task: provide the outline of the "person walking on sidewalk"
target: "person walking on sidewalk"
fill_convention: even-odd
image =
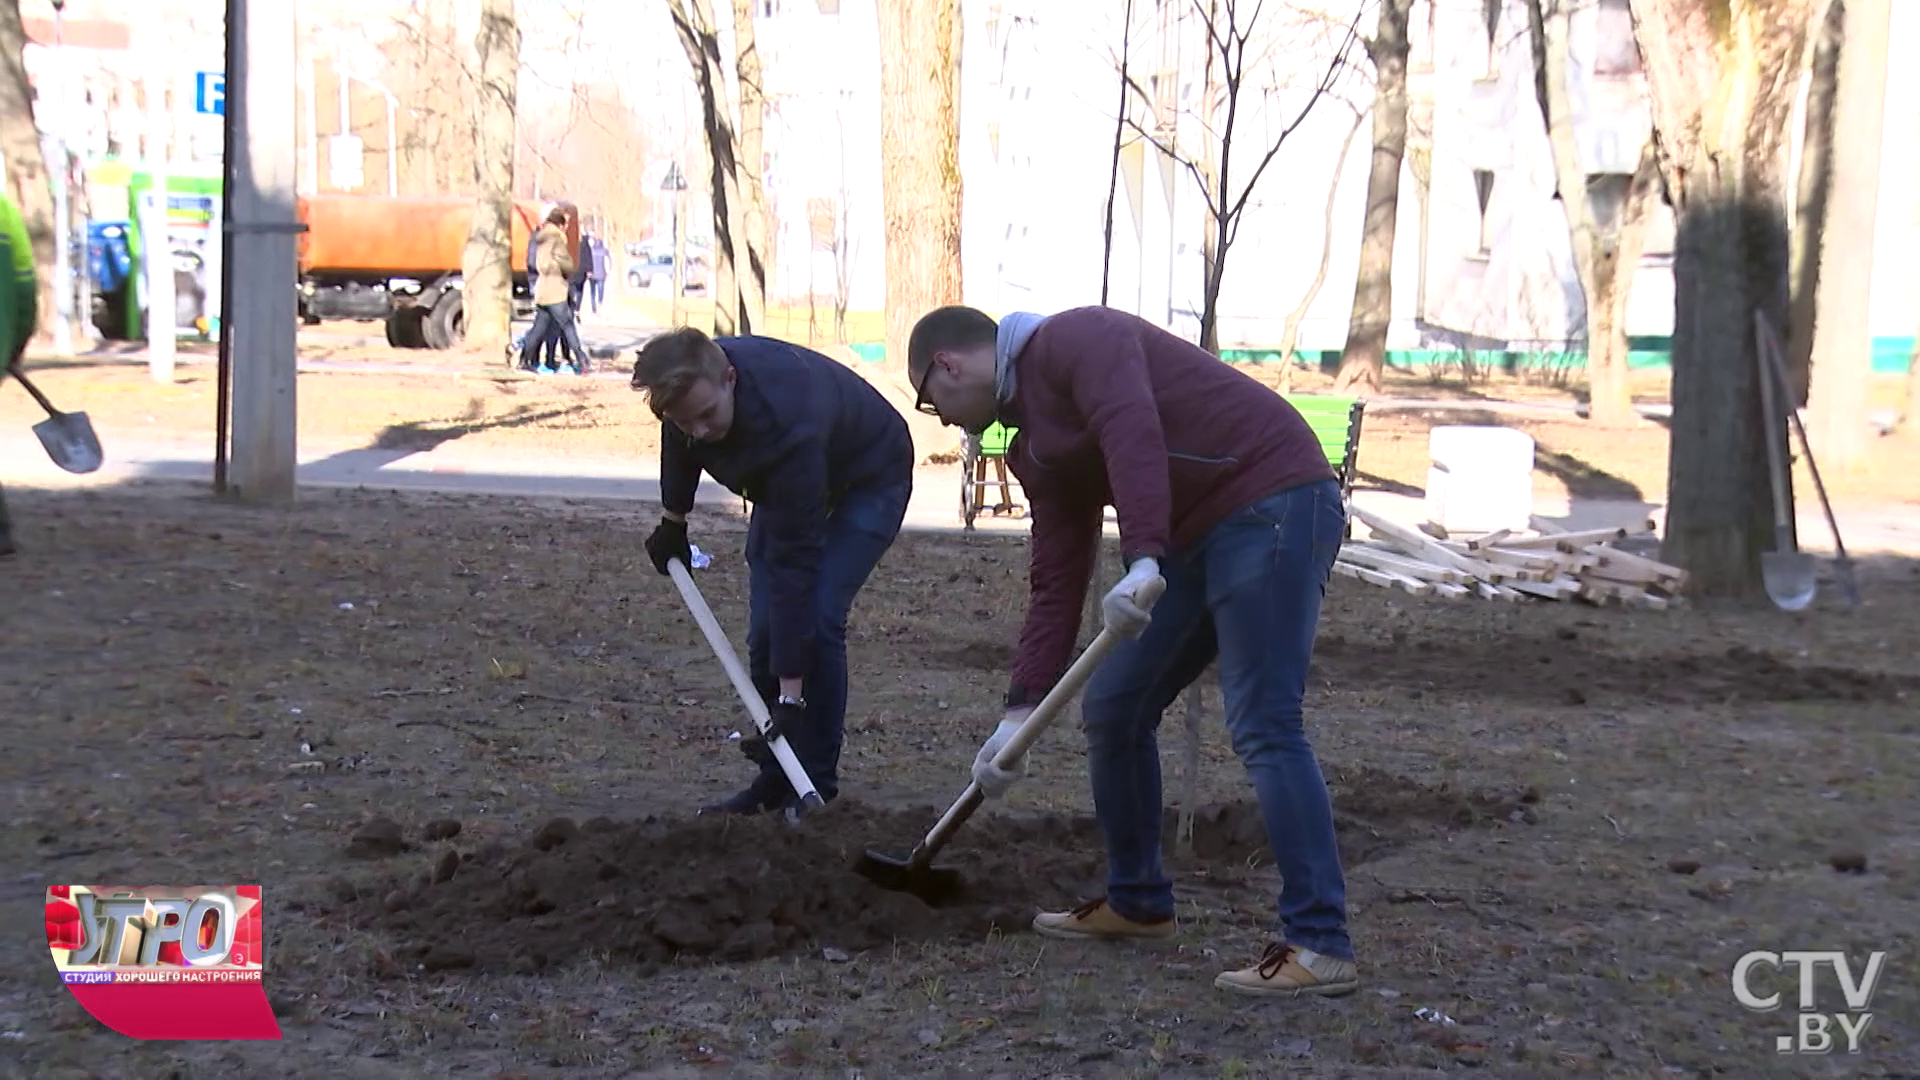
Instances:
[[[19,368],[24,351],[37,326],[38,283],[30,239],[16,204],[5,193],[0,193],[0,357],[4,357],[4,365],[0,365],[0,379]],[[11,556],[16,550],[4,489],[0,487],[0,558]]]
[[[533,296],[536,312],[533,324],[524,340],[521,361],[522,369],[552,373],[553,369],[538,367],[537,354],[549,333],[559,334],[559,345],[567,355],[567,361],[581,374],[588,373],[589,363],[579,340],[568,301],[569,281],[575,268],[575,259],[569,251],[565,227],[568,221],[567,210],[556,206],[534,235],[531,271],[535,274]]]
[[[1345,514],[1340,487],[1306,420],[1285,399],[1197,347],[1131,314],[1103,307],[1080,307],[1047,317],[1017,312],[998,322],[972,308],[954,306],[927,313],[910,333],[908,365],[919,408],[974,433],[997,421],[1019,430],[1006,457],[1027,492],[1032,523],[1030,601],[1015,656],[1004,718],[978,754],[972,776],[989,796],[1000,796],[1025,772],[1024,760],[1003,772],[992,761],[1069,665],[1108,502],[1116,508],[1126,573],[1102,601],[1105,626],[1125,637],[1093,675],[1083,705],[1092,793],[1109,863],[1106,896],[1033,920],[1039,934],[1074,939],[1155,939],[1175,934],[1175,894],[1162,862],[1162,780],[1156,733],[1163,711],[1217,658],[1231,740],[1252,781],[1283,884],[1278,901],[1282,936],[1255,965],[1219,975],[1221,989],[1251,995],[1343,994],[1358,987],[1330,797],[1303,724],[1302,699],[1325,585],[1344,536]],[[1158,574],[1167,587],[1149,615],[1135,603],[1136,590]]]
[[[609,269],[609,251],[602,237],[596,234],[591,237],[591,267],[587,294],[590,312],[596,316],[604,300],[606,283]]]
[[[823,801],[837,798],[849,679],[846,637],[848,613],[858,593],[899,532],[912,490],[914,450],[905,419],[871,384],[843,364],[806,348],[762,336],[712,338],[695,328],[680,328],[654,338],[639,351],[633,370],[633,389],[646,391],[651,409],[663,421],[660,458],[662,520],[644,544],[656,570],[666,575],[671,558],[692,566],[687,522],[703,471],[753,505],[744,549],[749,575],[748,669],[779,734],[784,734]],[[741,746],[760,771],[746,789],[700,812],[752,814],[779,809],[796,818],[799,801],[764,739],[755,736]]]

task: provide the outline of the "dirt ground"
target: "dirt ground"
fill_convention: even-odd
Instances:
[[[593,459],[635,459],[651,465],[658,448],[658,428],[641,395],[617,379],[537,378],[476,365],[469,374],[309,371],[298,377],[300,435],[303,441],[429,450],[457,439],[462,450]],[[1597,429],[1579,418],[1495,412],[1494,408],[1410,409],[1387,401],[1366,416],[1358,462],[1358,486],[1418,495],[1427,487],[1429,431],[1441,424],[1495,424],[1524,430],[1536,440],[1535,494],[1547,500],[1575,497],[1664,501],[1668,450],[1666,426],[1652,419],[1629,431]],[[211,437],[216,392],[212,366],[182,366],[169,387],[152,383],[143,364],[121,361],[36,367],[35,379],[62,408],[86,410],[104,437]],[[1823,478],[1836,502],[1920,502],[1920,434],[1910,428],[1894,436],[1873,439],[1868,467],[1849,475],[1830,470]],[[1491,393],[1515,401],[1571,403],[1571,394],[1510,379],[1471,391],[1456,384],[1397,376],[1388,389],[1395,398],[1474,402]],[[40,418],[30,397],[0,388],[0,425],[27,425]],[[1323,392],[1331,380],[1303,373],[1295,383],[1301,393]],[[1663,398],[1663,379],[1643,379],[1642,399]],[[1796,489],[1812,495],[1811,479],[1803,464],[1796,469]],[[340,362],[365,361],[373,352],[363,349]],[[1253,375],[1271,382],[1272,371],[1253,367]],[[945,445],[936,430],[929,445]],[[384,349],[389,356],[421,355]]]
[[[1139,950],[1043,941],[1023,929],[1030,914],[1097,891],[1102,869],[1077,731],[1063,724],[1035,749],[1030,780],[954,840],[968,892],[946,909],[874,890],[848,868],[867,845],[903,853],[963,786],[974,749],[991,728],[1023,602],[1025,555],[1020,537],[905,535],[856,606],[850,637],[855,685],[840,802],[802,828],[692,820],[692,808],[743,783],[748,767],[727,741],[745,717],[697,628],[639,551],[648,507],[315,492],[290,511],[244,509],[174,485],[10,493],[24,555],[0,564],[0,687],[6,688],[0,900],[11,926],[36,926],[47,885],[109,880],[262,884],[268,982],[289,1045],[133,1043],[104,1031],[62,990],[35,933],[0,938],[0,1075],[190,1077],[247,1072],[302,1077],[1123,1076],[1403,1075],[1441,1069],[1515,1076],[1911,1076],[1920,1055],[1920,802],[1920,569],[1904,561],[1863,563],[1866,608],[1783,613],[1689,607],[1666,613],[1417,600],[1334,579],[1311,683],[1308,720],[1335,795],[1364,989],[1336,1001],[1248,1002],[1213,990],[1215,972],[1252,961],[1273,929],[1276,880],[1212,702],[1204,732],[1195,851],[1174,858],[1183,930],[1173,946]],[[1777,1057],[1793,1013],[1750,1014],[1731,997],[1728,972],[1745,951],[1813,948],[1890,954],[1860,1056]],[[743,648],[742,532],[723,518],[695,533],[716,560],[698,581]],[[1183,798],[1178,707],[1164,739],[1171,801]],[[1864,873],[1833,869],[1847,853],[1865,856]]]

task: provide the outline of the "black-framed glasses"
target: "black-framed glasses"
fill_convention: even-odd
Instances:
[[[936,369],[930,364],[917,389],[914,408],[922,414],[935,417],[939,416],[939,410],[926,397],[926,389]]]

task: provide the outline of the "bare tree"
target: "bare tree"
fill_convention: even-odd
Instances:
[[[453,19],[441,4],[425,4],[412,11],[407,19],[393,19],[394,32],[382,46],[387,86],[405,106],[396,117],[402,124],[396,141],[400,160],[398,168],[401,190],[437,194],[473,194],[477,178],[471,107],[474,79],[467,63],[467,49],[459,39]]]
[[[48,334],[58,311],[53,290],[54,275],[49,271],[55,260],[56,228],[52,181],[35,118],[32,90],[24,61],[25,33],[18,0],[0,0],[0,61],[6,68],[0,75],[0,153],[5,159],[7,186],[22,215],[36,264],[40,267],[38,338]]]
[[[884,194],[887,363],[904,372],[908,339],[914,322],[929,309],[962,301],[961,230],[962,183],[958,162],[959,58],[960,54],[958,0],[877,0],[881,87],[881,169]]]
[[[1590,192],[1590,178],[1582,161],[1572,108],[1571,15],[1575,0],[1526,0],[1538,99],[1554,164],[1558,199],[1567,221],[1574,267],[1583,294],[1590,418],[1597,426],[1622,427],[1637,425],[1627,367],[1626,305],[1640,252],[1644,249],[1645,218],[1628,212],[1646,207],[1648,199],[1632,197],[1634,188],[1644,192],[1657,181],[1657,168],[1651,150],[1641,153],[1636,171],[1611,213],[1612,222],[1602,222]]]
[[[1377,29],[1365,45],[1375,73],[1375,99],[1373,107],[1373,148],[1363,232],[1349,327],[1335,388],[1338,393],[1377,394],[1384,371],[1387,338],[1392,316],[1392,275],[1401,170],[1406,150],[1408,123],[1407,67],[1410,50],[1408,28],[1413,0],[1381,0]]]
[[[1278,389],[1283,393],[1290,391],[1293,373],[1293,354],[1298,342],[1300,327],[1324,286],[1328,274],[1333,246],[1334,213],[1348,155],[1367,112],[1356,110],[1333,163],[1323,215],[1320,254],[1314,275],[1297,303],[1285,318],[1279,349],[1280,367]]]
[[[1809,387],[1813,344],[1820,241],[1829,202],[1832,148],[1833,108],[1843,29],[1844,5],[1838,0],[1818,0],[1825,12],[1808,36],[1803,63],[1803,78],[1807,86],[1801,130],[1801,149],[1790,228],[1790,276],[1791,288],[1788,341],[1786,359],[1795,402],[1805,405]]]
[[[701,101],[703,124],[711,169],[711,194],[713,205],[713,270],[710,289],[714,303],[714,328],[717,335],[751,334],[762,329],[741,306],[742,291],[738,279],[740,249],[746,245],[746,209],[740,183],[734,114],[711,0],[668,0],[671,17],[695,77]]]
[[[1889,49],[1890,0],[1844,0],[1844,33],[1834,93],[1829,202],[1820,234],[1808,425],[1817,454],[1830,470],[1850,470],[1862,466],[1867,454],[1869,391],[1872,363],[1869,304],[1874,256]]]
[[[740,132],[739,184],[744,202],[746,258],[745,275],[740,281],[741,301],[749,326],[764,330],[770,259],[769,246],[770,217],[763,175],[763,138],[766,102],[762,66],[757,49],[754,18],[755,0],[733,0],[733,10],[737,80],[739,88]]]
[[[480,24],[474,41],[478,56],[473,111],[474,181],[478,192],[475,211],[463,255],[462,311],[466,346],[485,353],[502,351],[509,341],[511,322],[511,225],[520,41],[513,0],[481,0]]]
[[[1794,93],[1792,80],[1754,76],[1796,70],[1814,0],[1629,0],[1651,90],[1657,162],[1676,216],[1672,405],[1667,515],[1663,559],[1688,569],[1694,592],[1709,596],[1756,597],[1762,593],[1758,558],[1770,541],[1772,518],[1755,352],[1754,313],[1762,313],[1775,328],[1784,327],[1788,296],[1788,239],[1784,141]]]
[[[1263,22],[1264,0],[1191,0],[1206,47],[1206,66],[1197,126],[1203,136],[1198,158],[1131,115],[1125,119],[1128,126],[1188,172],[1202,196],[1207,226],[1203,241],[1200,346],[1218,354],[1219,299],[1229,255],[1259,181],[1287,141],[1349,68],[1349,57],[1358,39],[1358,15],[1335,31],[1333,52],[1298,112],[1280,126],[1278,133],[1255,144],[1245,182],[1235,182],[1236,139],[1248,137],[1239,126],[1257,101],[1268,110],[1276,109],[1277,85],[1256,84],[1266,66],[1264,53],[1249,51],[1279,35],[1275,27]],[[1301,31],[1329,29],[1327,22],[1310,19],[1296,28]],[[1126,78],[1135,93],[1152,100],[1129,74]]]

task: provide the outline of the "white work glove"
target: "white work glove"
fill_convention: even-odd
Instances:
[[[988,798],[1002,797],[1026,772],[1026,758],[1024,754],[1006,769],[997,768],[993,761],[1021,727],[1033,710],[1029,707],[1008,710],[1004,718],[976,756],[971,776]]]
[[[1124,638],[1138,638],[1150,623],[1150,613],[1135,602],[1135,595],[1142,586],[1160,574],[1157,560],[1152,557],[1143,557],[1134,561],[1127,573],[1104,597],[1102,607],[1105,628]]]

